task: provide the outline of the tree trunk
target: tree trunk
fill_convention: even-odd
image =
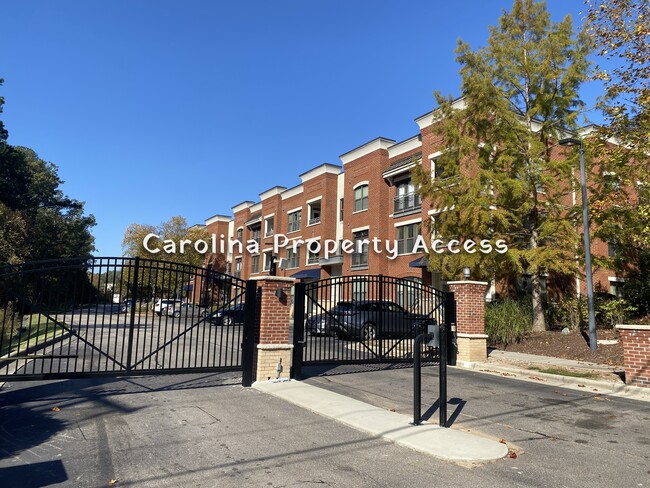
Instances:
[[[541,280],[539,273],[535,273],[532,277],[532,295],[533,317],[533,326],[532,330],[535,332],[542,332],[546,330],[546,325],[542,301]]]

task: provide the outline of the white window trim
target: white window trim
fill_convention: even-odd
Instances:
[[[286,211],[287,215],[294,213],[298,211],[302,211],[303,207],[302,206]]]
[[[304,203],[308,204],[313,203],[317,201],[322,200],[322,195],[319,195],[319,196],[308,200]]]
[[[396,228],[415,223],[420,223],[422,222],[422,218],[421,217],[419,218],[411,219],[409,220],[396,223],[394,223],[394,227]]]
[[[357,183],[353,186],[353,190],[356,190],[358,187],[363,186],[369,186],[369,181],[362,181]]]
[[[368,225],[365,226],[351,229],[351,231],[353,234],[359,232],[367,230],[369,230],[370,226]]]

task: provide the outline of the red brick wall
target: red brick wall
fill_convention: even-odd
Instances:
[[[487,287],[487,283],[466,281],[467,282],[449,282],[450,291],[454,293],[454,297],[456,302],[457,333],[472,334],[485,334],[485,294]]]
[[[293,280],[283,280],[279,281],[272,278],[261,278],[256,280],[258,285],[258,301],[256,311],[256,342],[259,344],[289,344],[290,312],[290,289],[293,284]],[[284,288],[284,293],[282,298],[278,298],[275,294],[278,288]]]
[[[634,329],[619,329],[624,349],[624,360],[626,383],[635,386],[650,387],[650,330]]]

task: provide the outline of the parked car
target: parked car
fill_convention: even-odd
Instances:
[[[194,304],[188,303],[184,303],[178,304],[167,305],[166,312],[167,316],[172,316],[176,318],[182,317],[186,317],[201,318],[207,316],[208,310],[204,307]]]
[[[243,324],[244,320],[244,304],[241,303],[225,309],[220,309],[210,314],[208,319],[211,324],[228,326],[236,324]]]
[[[342,312],[334,316],[329,316],[329,327],[339,338],[348,337],[366,340],[384,339],[390,337],[414,337],[420,333],[427,332],[427,325],[436,323],[435,319],[426,315],[408,312],[396,302],[377,300],[366,300],[362,301],[340,302],[336,305]]]
[[[342,319],[344,316],[349,315],[354,312],[355,308],[352,302],[346,301],[339,302],[327,312],[313,315],[307,318],[305,326],[307,331],[312,335],[322,335],[326,336],[335,335],[335,329],[332,328],[332,323]]]
[[[158,316],[164,315],[168,315],[168,310],[167,312],[168,307],[174,308],[175,305],[179,305],[183,302],[181,300],[169,299],[158,299],[153,305],[152,309]]]

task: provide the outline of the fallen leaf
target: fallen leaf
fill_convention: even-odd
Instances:
[[[59,412],[60,410],[60,408],[58,407],[53,407],[52,410],[54,412]]]
[[[395,412],[396,410],[393,408],[389,408],[390,413],[391,412]]]
[[[594,388],[593,387],[593,391],[598,392],[596,391],[600,391],[598,389]]]
[[[517,454],[513,451],[509,451],[508,453],[508,457],[512,459],[516,459],[517,458]]]
[[[585,387],[585,385],[583,384],[579,384],[576,386],[581,387]]]
[[[504,439],[500,439],[499,442],[503,444],[505,444],[508,442]]]
[[[109,482],[109,486],[112,486],[118,483],[118,480],[114,479],[111,479]]]

